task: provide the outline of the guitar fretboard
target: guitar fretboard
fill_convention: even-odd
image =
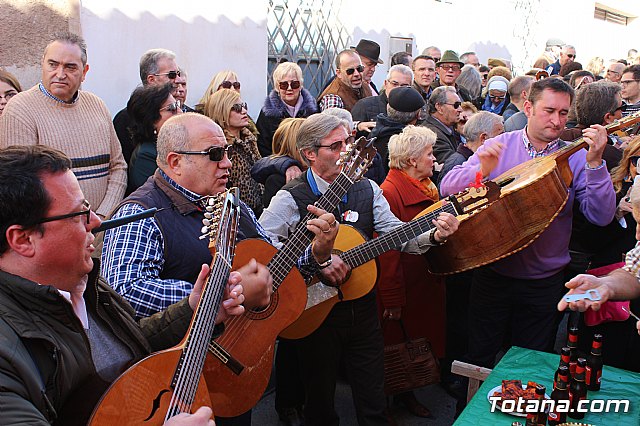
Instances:
[[[268,266],[273,278],[273,287],[276,291],[289,273],[292,267],[313,239],[314,234],[306,228],[306,222],[316,217],[309,212],[305,217],[300,220],[296,228],[284,245],[273,257]],[[327,190],[314,205],[328,212],[332,212],[349,189],[353,185],[353,181],[343,173],[341,173],[331,184]]]
[[[441,207],[418,218],[404,224],[384,234],[379,237],[366,242],[341,254],[340,258],[352,268],[359,266],[384,253],[390,250],[396,249],[406,242],[434,228],[432,221],[442,212],[450,213],[455,216],[459,214],[456,210],[453,203],[446,203]]]

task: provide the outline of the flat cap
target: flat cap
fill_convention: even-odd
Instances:
[[[412,87],[409,86],[405,87],[400,87],[394,88],[388,96],[388,102],[391,107],[397,111],[404,112],[414,112],[420,110],[425,105],[425,101],[418,91]]]

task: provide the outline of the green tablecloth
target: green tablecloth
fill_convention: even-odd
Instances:
[[[489,412],[491,405],[487,398],[489,391],[496,386],[501,385],[503,379],[512,380],[521,380],[525,385],[527,381],[532,380],[547,387],[547,394],[551,394],[554,374],[559,362],[559,355],[552,354],[516,347],[512,347],[496,366],[465,409],[454,424],[458,426],[469,425],[493,426],[510,425],[514,421],[519,421],[524,424],[525,418],[514,416],[497,411],[493,413]],[[605,366],[603,370],[601,390],[596,392],[588,392],[587,399],[630,399],[629,413],[586,413],[583,420],[566,419],[572,421],[602,426],[640,425],[640,374],[616,368]],[[637,354],[629,354],[629,356],[640,356]]]

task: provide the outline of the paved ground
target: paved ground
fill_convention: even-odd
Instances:
[[[432,385],[417,390],[416,395],[419,400],[430,409],[434,417],[430,419],[419,418],[411,415],[399,405],[392,405],[391,411],[398,426],[415,426],[422,425],[447,426],[452,424],[455,411],[455,400],[451,397],[438,385]],[[252,421],[253,426],[272,426],[281,425],[274,407],[274,392],[270,389],[253,410]],[[350,388],[346,383],[339,383],[336,392],[336,409],[341,419],[340,426],[356,426],[355,410],[353,406]]]

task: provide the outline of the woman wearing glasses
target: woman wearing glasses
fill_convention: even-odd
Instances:
[[[172,96],[173,88],[172,82],[164,85],[157,85],[141,86],[134,90],[127,104],[127,109],[130,119],[129,131],[135,146],[129,163],[127,195],[132,192],[143,184],[155,171],[157,167],[156,162],[157,153],[156,144],[157,135],[164,122],[174,115],[181,113],[180,103]]]
[[[309,91],[302,87],[303,83],[302,69],[296,64],[291,62],[283,62],[276,67],[272,75],[274,88],[265,100],[257,121],[257,127],[259,132],[258,143],[260,154],[264,157],[272,154],[272,142],[273,136],[281,121],[286,118],[305,118],[319,111],[318,110],[317,103]]]
[[[486,90],[486,96],[482,105],[482,110],[491,112],[501,116],[510,102],[508,91],[509,80],[503,76],[495,75],[489,79]]]
[[[17,94],[22,91],[22,89],[19,82],[15,76],[8,72],[0,69],[0,115],[2,115],[4,108],[10,99]]]
[[[249,118],[247,112],[247,104],[243,102],[238,92],[232,89],[220,89],[211,95],[204,106],[204,113],[218,124],[223,129],[229,149],[228,154],[233,166],[230,171],[230,175],[227,185],[231,187],[238,187],[240,191],[240,197],[255,213],[258,218],[263,209],[262,197],[263,191],[263,186],[251,178],[250,171],[252,167],[261,157],[258,150],[256,137],[249,128]]]

